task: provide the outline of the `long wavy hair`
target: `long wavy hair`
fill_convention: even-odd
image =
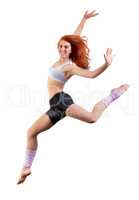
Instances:
[[[89,60],[90,62],[89,55],[89,49],[87,45],[87,39],[86,37],[82,37],[78,35],[65,35],[61,37],[58,43],[58,47],[61,40],[63,40],[70,43],[71,45],[71,53],[69,57],[75,64],[82,68],[84,68],[88,69],[89,67]]]

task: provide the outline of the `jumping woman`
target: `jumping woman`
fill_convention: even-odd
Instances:
[[[83,108],[75,103],[70,95],[63,91],[65,83],[74,75],[77,75],[88,78],[95,78],[103,72],[111,65],[112,61],[112,49],[108,48],[104,56],[104,64],[98,68],[93,71],[89,70],[89,50],[87,44],[87,40],[83,37],[80,36],[83,29],[85,22],[89,19],[99,14],[95,10],[90,13],[86,11],[80,23],[75,31],[72,35],[66,35],[60,38],[57,45],[58,50],[59,54],[59,58],[53,65],[49,67],[48,86],[50,109],[46,112],[36,121],[33,124],[27,131],[27,142],[25,158],[19,179],[17,184],[23,183],[27,176],[31,175],[31,169],[32,163],[36,154],[38,144],[37,139],[38,134],[49,129],[60,120],[66,116],[68,116],[89,123],[95,123],[100,117],[105,110],[112,102],[118,98],[128,89],[129,85],[125,84],[111,90],[110,94],[95,105],[92,111],[88,111]]]

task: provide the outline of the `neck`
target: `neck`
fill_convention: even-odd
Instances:
[[[71,59],[67,58],[60,58],[59,61],[60,63],[64,63],[69,61]]]

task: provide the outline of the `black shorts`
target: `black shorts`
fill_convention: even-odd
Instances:
[[[68,107],[72,104],[74,104],[74,103],[70,95],[62,91],[57,93],[49,100],[50,108],[46,113],[49,117],[53,124],[54,124],[66,116],[65,112]]]

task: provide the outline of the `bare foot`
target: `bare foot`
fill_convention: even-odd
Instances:
[[[20,184],[24,182],[27,177],[28,176],[32,173],[31,172],[30,168],[23,168],[21,172],[20,178],[19,179],[17,183],[18,184]]]
[[[111,92],[112,95],[116,97],[114,98],[117,98],[123,94],[123,93],[127,91],[130,86],[128,84],[124,84],[122,85],[117,88],[112,89]]]
[[[102,102],[105,106],[105,108],[109,106],[112,102],[119,98],[122,94],[126,92],[129,87],[129,85],[128,84],[124,84],[120,86],[111,90],[110,95],[102,100]]]

